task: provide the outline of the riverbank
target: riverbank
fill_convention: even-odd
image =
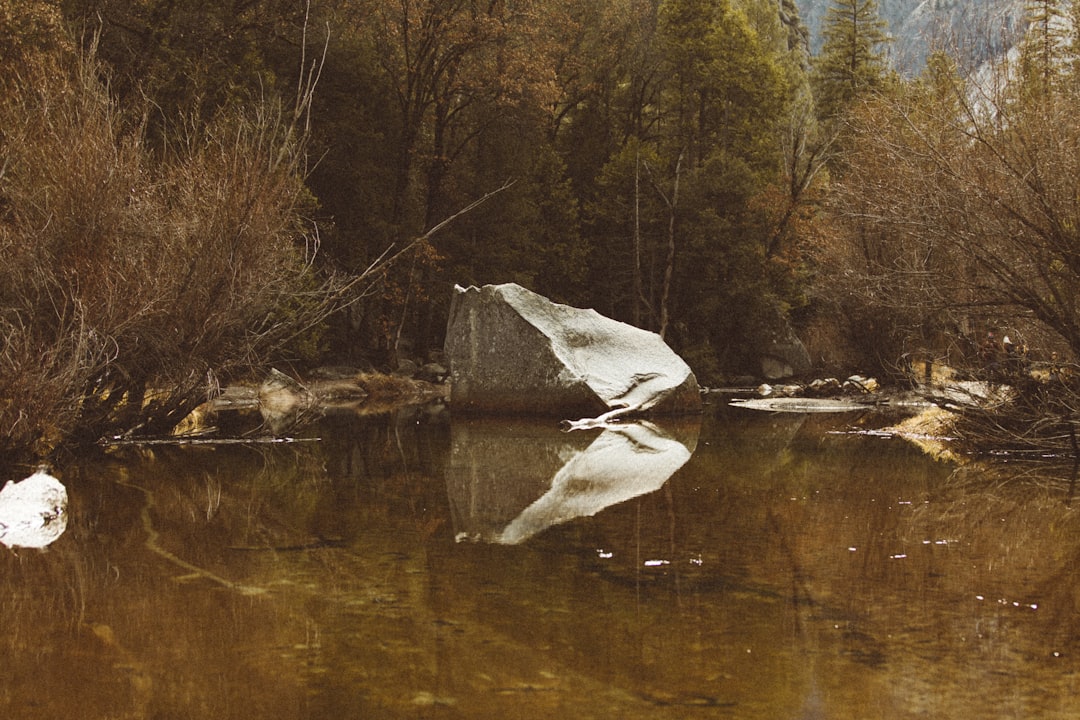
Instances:
[[[345,369],[324,369],[299,380],[273,369],[261,383],[239,383],[227,386],[218,395],[197,407],[172,430],[171,437],[216,436],[229,437],[278,435],[292,430],[325,414],[333,412],[350,412],[363,415],[385,413],[404,406],[444,401],[448,398],[449,388],[445,383],[426,380],[407,375]]]

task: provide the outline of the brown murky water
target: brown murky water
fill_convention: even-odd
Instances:
[[[317,440],[270,446],[127,449],[59,471],[70,492],[69,527],[48,550],[0,551],[0,716],[12,718],[770,718],[1072,718],[1080,716],[1080,523],[1064,485],[955,476],[900,441],[848,431],[882,422],[874,417],[777,415],[718,407],[696,424],[565,434],[545,424],[496,421],[464,423],[422,409],[375,417],[333,417],[306,433]]]

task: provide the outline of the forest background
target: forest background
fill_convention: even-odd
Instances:
[[[918,75],[901,75],[890,61],[890,37],[874,0],[835,0],[820,14],[821,42],[816,50],[792,0],[120,0],[0,0],[0,50],[6,67],[0,101],[0,329],[0,436],[8,452],[43,457],[64,442],[91,441],[109,432],[163,432],[227,381],[275,363],[299,373],[318,364],[394,368],[403,360],[437,359],[453,285],[517,282],[541,294],[661,333],[708,385],[759,372],[760,355],[795,327],[819,370],[887,371],[915,355],[963,364],[986,328],[1004,328],[1040,352],[1080,350],[1079,126],[1071,111],[1080,87],[1072,2],[1025,2],[1023,23],[988,21],[977,44],[942,33]]]

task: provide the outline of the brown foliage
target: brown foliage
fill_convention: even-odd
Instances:
[[[65,73],[24,75],[0,101],[0,367],[0,442],[14,450],[36,443],[38,455],[71,434],[94,440],[98,434],[134,428],[166,429],[215,386],[214,374],[230,374],[268,358],[325,316],[328,288],[314,280],[311,263],[315,239],[300,219],[307,197],[301,175],[304,150],[285,117],[263,106],[254,113],[228,112],[206,127],[186,126],[166,149],[152,149],[145,141],[143,115],[126,113],[113,100],[92,57],[82,57]]]
[[[882,325],[871,341],[889,345],[894,360],[904,352],[943,359],[1014,387],[1015,395],[1009,402],[963,409],[955,430],[960,445],[971,454],[1006,454],[1012,458],[1046,459],[1077,455],[1076,426],[1080,411],[1080,395],[1067,373],[1055,371],[1056,380],[1042,385],[1015,371],[1002,376],[997,352],[987,355],[974,351],[987,330],[1001,330],[1031,351],[1027,359],[1046,362],[1058,351],[1080,357],[1080,198],[1075,189],[1080,169],[1080,126],[1075,113],[1078,85],[1074,82],[1051,87],[1019,80],[1004,67],[992,83],[964,81],[939,57],[919,84],[864,102],[850,117],[851,136],[834,195],[838,232],[824,252],[834,271],[829,290],[832,297]]]
[[[834,208],[844,233],[829,250],[828,262],[839,271],[829,282],[896,330],[899,344],[908,350],[936,341],[941,348],[942,337],[977,339],[989,326],[1018,326],[1029,338],[1050,332],[1075,353],[1080,352],[1080,266],[1078,262],[1080,206],[1074,184],[1080,168],[1080,126],[1075,117],[1076,96],[1068,91],[1021,102],[1004,88],[975,87],[961,81],[948,67],[936,65],[924,79],[901,92],[867,101],[852,114],[848,150],[838,173]]]

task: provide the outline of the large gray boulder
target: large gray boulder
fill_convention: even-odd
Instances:
[[[680,414],[701,412],[701,401],[696,377],[683,360],[656,334],[605,317],[593,310],[583,310],[555,303],[514,283],[454,289],[444,351],[450,368],[451,408],[464,412],[592,417],[624,409],[652,414]]]

